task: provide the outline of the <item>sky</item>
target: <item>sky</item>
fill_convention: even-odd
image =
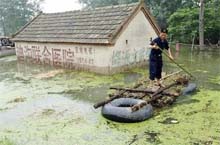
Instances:
[[[77,1],[79,0],[45,0],[42,4],[41,6],[43,11],[43,12],[48,13],[61,12],[74,10],[78,10],[82,8],[82,5]]]

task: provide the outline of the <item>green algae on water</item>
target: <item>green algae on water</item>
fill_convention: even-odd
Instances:
[[[220,85],[220,75],[217,75],[219,76],[209,78],[209,82]]]
[[[140,123],[126,124],[128,123],[118,123],[107,120],[100,115],[100,111],[95,112],[91,111],[81,115],[77,114],[60,117],[52,116],[46,116],[43,118],[38,117],[33,119],[28,117],[23,124],[27,124],[29,127],[24,130],[20,128],[20,138],[29,138],[30,142],[29,143],[34,145],[40,143],[46,144],[48,142],[55,145],[64,144],[69,145],[73,144],[87,145],[94,144],[101,145],[104,143],[107,145],[116,144],[125,145],[130,144],[135,145],[144,144],[142,145],[160,144],[165,145],[176,144],[180,145],[193,144],[200,144],[212,142],[214,144],[220,144],[219,136],[220,134],[219,122],[220,116],[218,115],[220,111],[220,106],[217,104],[220,100],[218,91],[200,90],[201,91],[192,96],[180,97],[174,105],[161,110],[150,119]],[[184,100],[188,99],[189,101],[180,104],[177,102]],[[16,134],[7,135],[9,138],[17,136]],[[177,119],[178,123],[172,123],[172,121]],[[165,121],[171,121],[171,123],[162,123]],[[38,140],[33,141],[34,137]],[[189,103],[191,99],[193,103]],[[195,102],[194,100],[200,100]]]
[[[12,141],[7,138],[3,138],[2,140],[0,137],[0,145],[15,145]]]

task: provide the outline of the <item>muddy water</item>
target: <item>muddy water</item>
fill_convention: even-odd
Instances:
[[[0,144],[25,145],[87,145],[91,144],[102,145],[110,145],[114,144],[127,145],[163,144],[167,145],[204,144],[220,144],[220,104],[220,91],[220,51],[194,51],[192,52],[188,49],[181,49],[180,54],[176,53],[176,60],[194,74],[197,78],[196,82],[199,84],[200,91],[190,96],[180,97],[174,105],[155,112],[154,117],[142,123],[126,124],[117,123],[107,120],[100,115],[100,109],[94,110],[91,106],[96,102],[106,98],[108,93],[112,93],[107,89],[111,86],[122,86],[131,85],[141,77],[148,75],[145,68],[136,69],[123,73],[110,76],[105,76],[82,72],[63,70],[50,67],[19,63],[14,56],[0,59]],[[178,68],[165,59],[164,71],[171,72],[178,70]]]

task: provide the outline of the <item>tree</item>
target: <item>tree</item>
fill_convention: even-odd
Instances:
[[[200,6],[199,21],[199,43],[202,50],[204,47],[204,11],[205,7],[204,0],[200,0]]]
[[[20,28],[24,25],[35,15],[40,11],[40,3],[44,0],[0,0],[0,26],[4,34],[4,35],[8,36],[14,33]]]
[[[210,1],[206,3],[205,14],[205,21],[204,26],[205,24],[204,32],[205,38],[205,42],[208,43],[208,41],[214,44],[216,44],[220,39],[220,8],[219,10],[220,4],[220,0],[210,0]]]
[[[167,0],[145,0],[145,2],[153,15],[155,16],[159,25],[159,26],[164,28],[168,27],[168,21],[167,21],[170,16],[175,12],[180,9],[185,8],[191,8],[198,7],[198,0],[171,0],[173,1]]]
[[[86,5],[86,7],[93,8],[107,6],[113,5],[124,4],[128,4],[134,2],[138,2],[138,0],[79,0],[79,2]]]
[[[187,8],[179,9],[176,13],[172,14],[168,21],[170,34],[173,35],[174,40],[179,41],[185,43],[191,43],[193,35],[197,36],[196,39],[196,43],[199,43],[199,7],[194,7],[196,8]],[[220,14],[219,3],[215,3],[215,1],[211,1],[206,3],[207,7],[205,9],[204,19],[205,18],[204,24],[204,28],[205,42],[214,44],[217,43],[220,38]]]
[[[184,42],[182,43],[187,43],[191,42],[192,38],[195,34],[198,35],[199,23],[199,17],[198,8],[192,8],[194,9],[188,8],[182,8],[184,9],[179,9],[178,11],[171,15],[169,19],[168,18],[169,28],[169,33],[170,37],[172,34],[173,39],[177,41]]]

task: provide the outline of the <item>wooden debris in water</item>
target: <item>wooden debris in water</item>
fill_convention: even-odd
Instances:
[[[180,90],[178,86],[185,85],[187,84],[189,80],[187,77],[179,75],[182,72],[180,71],[173,73],[163,77],[162,80],[166,82],[166,87],[158,87],[155,91],[153,88],[149,87],[149,80],[145,79],[140,80],[136,85],[130,88],[124,88],[112,87],[109,89],[113,89],[118,91],[114,94],[109,95],[109,98],[94,105],[95,110],[96,109],[114,100],[114,99],[123,98],[129,98],[142,99],[146,101],[147,103],[140,104],[134,105],[136,106],[131,107],[132,111],[136,111],[146,105],[149,104],[153,105],[155,107],[162,107],[173,103],[180,94]],[[172,76],[172,79],[168,79],[171,78]]]
[[[12,103],[16,103],[25,102],[26,98],[20,96],[8,102],[8,104]]]
[[[42,73],[34,76],[34,78],[39,79],[46,79],[51,78],[59,74],[64,73],[64,70],[60,69],[61,70],[56,70],[50,71],[46,73]]]
[[[120,88],[112,87],[109,89],[122,90],[123,90],[127,92],[136,93],[140,93],[153,94],[158,92],[152,90],[152,89],[149,88],[145,89],[136,89],[124,88]],[[174,93],[166,92],[162,91],[161,93],[162,95],[171,96],[176,96],[176,97],[180,95],[178,93]]]

